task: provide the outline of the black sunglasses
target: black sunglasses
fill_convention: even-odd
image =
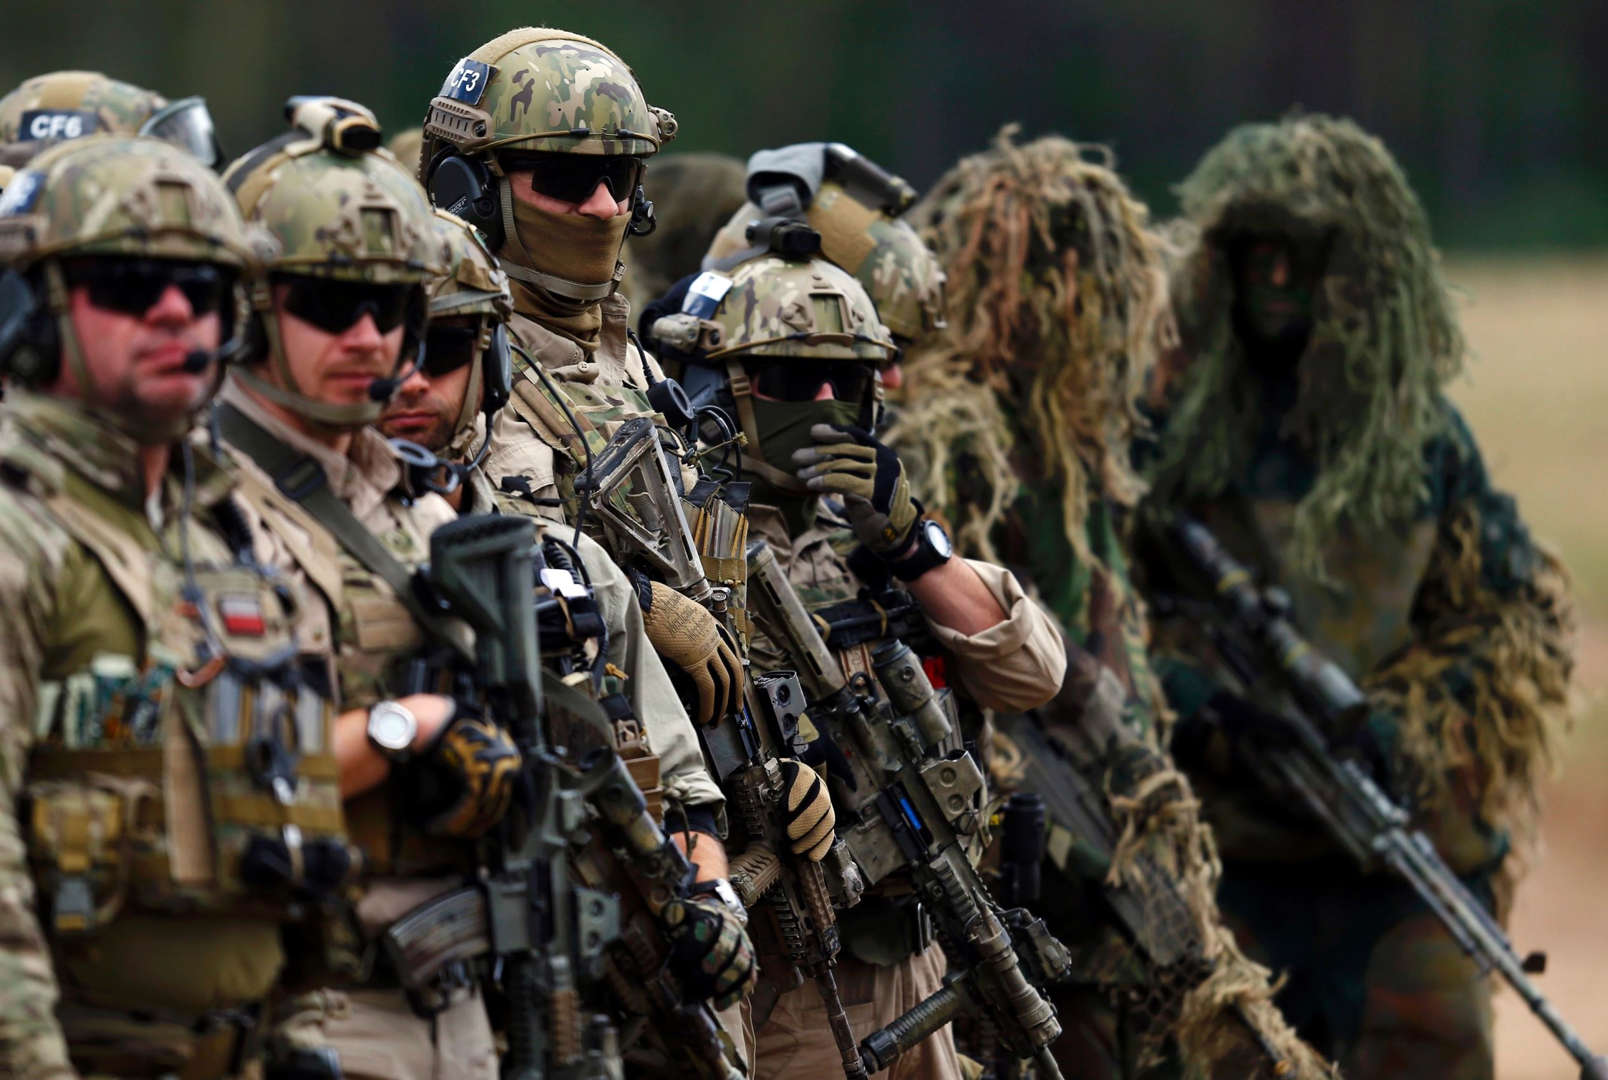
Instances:
[[[875,369],[869,364],[849,361],[831,362],[800,358],[790,358],[746,365],[753,388],[767,397],[784,401],[803,402],[815,400],[822,386],[830,382],[835,399],[853,402],[865,401],[874,383]]]
[[[379,332],[387,333],[403,323],[408,315],[415,287],[407,284],[385,285],[305,277],[281,277],[277,282],[288,286],[283,305],[289,313],[327,333],[340,334],[356,324],[365,313],[371,315]]]
[[[470,364],[477,357],[481,328],[477,325],[432,324],[427,331],[426,344],[421,365],[424,374],[433,378],[448,374]]]
[[[140,257],[98,257],[67,262],[62,270],[68,287],[85,287],[90,303],[102,309],[141,317],[154,306],[170,286],[179,288],[197,317],[222,312],[231,296],[237,275],[223,267],[208,263]]]
[[[589,199],[600,183],[606,184],[616,202],[631,199],[645,172],[645,164],[640,158],[628,155],[602,155],[559,153],[538,153],[510,156],[504,160],[504,169],[513,170],[532,169],[531,188],[534,192],[568,203],[583,203]]]

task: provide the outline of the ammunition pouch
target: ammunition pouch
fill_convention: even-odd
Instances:
[[[932,919],[919,899],[911,894],[902,897],[868,896],[852,909],[839,913],[839,934],[843,947],[857,959],[865,963],[885,967],[895,966],[910,957],[926,951],[934,939]]]
[[[270,918],[293,900],[330,898],[354,875],[356,861],[345,844],[333,757],[305,758],[299,774],[311,790],[286,805],[249,780],[241,746],[80,749],[39,748],[31,758],[24,819],[30,862],[44,907],[44,925],[54,936],[91,933],[107,924],[126,906],[152,913],[182,914],[196,911],[258,913]]]
[[[71,1051],[73,1066],[83,1075],[112,1075],[120,1077],[195,1080],[240,1076],[263,1055],[259,1006],[209,1011],[193,1018],[116,1011],[64,1003],[57,1012]]]

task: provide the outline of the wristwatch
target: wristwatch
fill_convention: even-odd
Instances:
[[[930,518],[922,518],[917,524],[915,530],[916,546],[910,554],[888,563],[889,572],[902,581],[910,582],[949,560],[953,553],[952,541],[941,524]]]
[[[749,912],[726,877],[696,881],[689,890],[691,897],[710,897],[718,901],[732,912],[742,926],[747,926],[749,919]]]
[[[408,759],[419,728],[418,719],[410,709],[393,700],[383,700],[370,707],[366,731],[369,742],[376,750],[392,762],[400,763]]]

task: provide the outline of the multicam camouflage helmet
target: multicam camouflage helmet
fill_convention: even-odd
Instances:
[[[724,272],[704,271],[689,286],[680,312],[657,320],[649,333],[657,340],[680,336],[698,339],[699,366],[724,366],[736,416],[747,441],[743,466],[785,491],[801,490],[796,476],[764,458],[762,437],[746,363],[757,356],[784,359],[808,368],[824,361],[859,361],[878,367],[893,362],[898,350],[862,286],[847,272],[821,257],[796,260],[763,254]]]
[[[500,321],[510,319],[513,310],[507,275],[501,270],[478,232],[465,221],[438,207],[434,212],[436,226],[445,247],[448,272],[435,280],[431,288],[430,313],[432,317],[462,314],[488,314]]]
[[[19,165],[54,143],[93,134],[150,135],[177,145],[214,169],[222,162],[210,113],[201,97],[189,97],[170,102],[160,94],[90,71],[59,71],[30,78],[0,100],[0,162]]]
[[[60,352],[82,385],[91,383],[69,313],[68,292],[60,259],[98,256],[170,259],[217,264],[242,277],[251,265],[250,247],[240,214],[217,176],[195,159],[166,142],[151,138],[102,136],[57,144],[15,174],[0,198],[0,262],[32,276],[57,324]],[[7,373],[26,381],[42,379],[56,366],[57,359],[25,348],[10,357]],[[133,418],[112,418],[131,434]]]
[[[251,301],[266,339],[268,359],[282,383],[277,387],[245,371],[239,375],[254,390],[314,422],[337,427],[362,426],[378,418],[384,402],[334,406],[308,398],[298,390],[285,357],[273,309],[272,276],[291,275],[417,288],[416,315],[410,316],[399,367],[414,356],[427,313],[427,288],[448,271],[447,252],[425,192],[389,152],[379,148],[380,130],[371,112],[358,104],[335,98],[292,98],[286,109],[296,129],[262,145],[231,164],[223,176],[253,232],[266,273],[252,288]]]
[[[437,280],[432,287],[429,310],[432,318],[481,315],[481,332],[463,403],[446,456],[447,460],[458,460],[466,454],[482,404],[484,385],[483,365],[479,361],[487,349],[494,347],[494,331],[512,316],[513,302],[507,278],[475,229],[461,219],[438,208],[435,212],[436,226],[448,254],[450,272]]]
[[[943,316],[945,276],[939,262],[910,224],[862,203],[834,181],[824,181],[808,208],[805,221],[821,235],[821,255],[854,275],[869,294],[885,327],[904,342],[914,342],[945,325]],[[752,202],[741,207],[718,233],[705,258],[706,266],[749,248],[747,226],[764,215]]]
[[[505,150],[650,156],[674,136],[676,125],[671,113],[648,105],[630,68],[612,51],[593,39],[558,29],[529,27],[512,30],[486,43],[458,62],[432,103],[424,126],[426,161],[446,145],[470,155],[488,155]]]
[[[898,350],[866,291],[854,277],[824,258],[796,261],[770,255],[754,258],[733,269],[719,286],[725,290],[710,320],[720,325],[719,344],[705,355],[708,360],[741,356],[771,356],[815,360],[862,360],[879,366],[893,361]],[[706,274],[700,280],[721,279],[722,275]]]

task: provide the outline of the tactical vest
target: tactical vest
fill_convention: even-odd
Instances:
[[[68,470],[55,490],[30,477],[29,450],[19,444],[7,450],[5,477],[28,491],[90,556],[55,586],[61,596],[107,595],[104,621],[63,668],[44,670],[20,818],[40,899],[41,925],[51,940],[67,997],[115,1007],[199,1012],[264,996],[283,960],[277,924],[304,918],[307,901],[334,894],[351,876],[326,698],[307,685],[292,632],[289,593],[237,555],[249,548],[242,521],[226,498],[171,528],[185,529],[194,569],[186,573],[140,512]],[[159,958],[150,944],[165,934],[173,949]]]

